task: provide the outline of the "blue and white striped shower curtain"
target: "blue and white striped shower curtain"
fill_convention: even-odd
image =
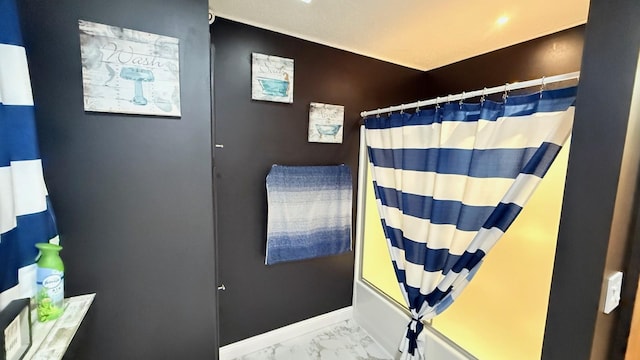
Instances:
[[[477,104],[450,103],[439,108],[419,111],[415,114],[393,114],[388,117],[373,117],[365,119],[366,139],[379,212],[396,274],[404,297],[413,314],[400,346],[403,359],[424,359],[424,342],[419,336],[423,329],[422,320],[429,320],[445,310],[457,298],[481,265],[484,257],[515,219],[552,163],[572,129],[576,87],[528,95],[508,97],[505,103],[487,101]]]
[[[32,93],[26,55],[21,36],[16,4],[16,0],[0,0],[0,310],[14,299],[34,296],[36,284],[34,262],[38,252],[34,245],[40,242],[57,241],[57,232],[55,222],[43,177],[42,165],[37,144]]]

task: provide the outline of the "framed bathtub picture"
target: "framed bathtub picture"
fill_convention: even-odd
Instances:
[[[294,65],[294,60],[275,56],[256,53],[252,53],[252,100],[258,100],[289,103],[293,103]]]
[[[179,66],[179,39],[171,37],[87,21],[79,20],[79,29],[82,70],[84,105],[84,111],[150,115],[174,117],[181,117]]]
[[[310,104],[309,117],[308,142],[329,143],[342,143],[343,139],[344,110],[344,106],[319,103],[312,103]]]

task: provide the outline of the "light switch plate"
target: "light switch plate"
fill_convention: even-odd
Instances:
[[[623,272],[616,272],[607,277],[607,282],[604,309],[604,314],[609,314],[619,305],[621,293],[622,286]]]

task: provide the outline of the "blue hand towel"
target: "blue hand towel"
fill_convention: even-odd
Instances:
[[[352,218],[352,180],[349,167],[344,165],[334,166],[289,166],[273,165],[267,177],[266,181],[268,208],[266,265],[282,262],[306,259],[343,253],[351,250]]]

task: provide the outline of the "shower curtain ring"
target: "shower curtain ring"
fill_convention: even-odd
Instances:
[[[378,107],[377,111],[376,118],[380,118],[380,110]]]
[[[402,104],[401,105],[400,114],[404,114],[404,106],[406,105]]]
[[[465,93],[463,90],[459,103],[459,108],[462,108],[463,104],[463,101],[465,97]]]
[[[487,89],[488,88],[484,87],[481,94],[480,103],[483,104],[485,102],[486,98],[486,91]]]
[[[436,101],[435,108],[436,110],[440,108],[439,101],[439,97],[436,97]]]
[[[542,99],[543,93],[543,92],[545,89],[546,84],[545,81],[545,76],[542,77],[542,78],[540,90],[540,99]]]
[[[509,83],[506,83],[504,89],[503,97],[503,101],[506,101],[508,97],[508,87]]]

